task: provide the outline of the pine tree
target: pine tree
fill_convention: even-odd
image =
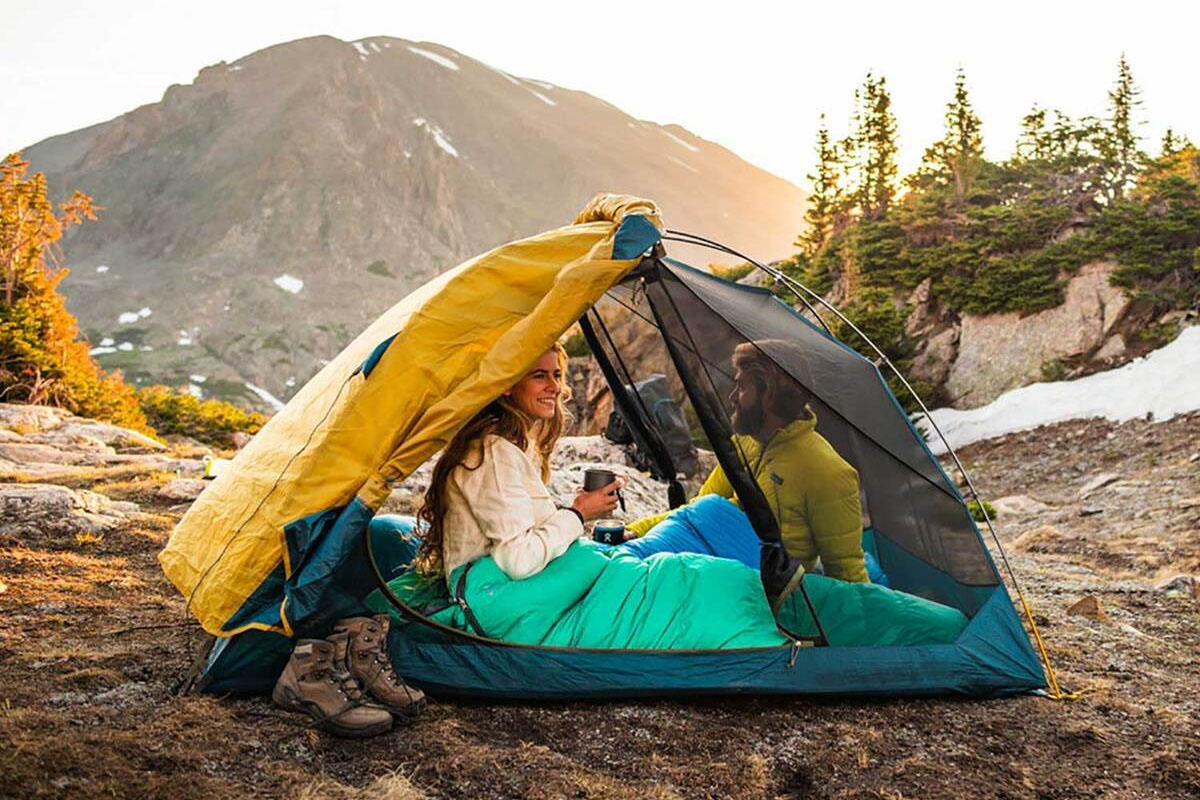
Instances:
[[[1123,53],[1118,62],[1118,75],[1113,87],[1109,92],[1109,115],[1097,138],[1097,148],[1100,153],[1106,173],[1103,188],[1106,199],[1110,202],[1123,196],[1144,163],[1144,156],[1139,149],[1139,137],[1136,130],[1139,123],[1135,116],[1138,108],[1141,104],[1140,91],[1134,84],[1131,70]]]
[[[879,218],[885,213],[896,192],[897,166],[897,122],[891,107],[891,99],[886,87],[886,79],[882,76],[877,79],[869,72],[860,93],[856,93],[857,103],[857,128],[853,138],[856,156],[856,172],[858,180],[855,190],[858,209],[863,218]]]
[[[67,273],[56,245],[66,228],[96,217],[90,198],[78,191],[58,207],[58,214],[48,197],[45,177],[40,173],[24,177],[29,164],[13,153],[0,164],[0,378],[0,401],[58,405],[71,411],[147,430],[134,390],[123,382],[119,373],[105,374],[90,358],[87,342],[79,340],[77,324],[56,288]]]
[[[820,250],[833,232],[844,201],[842,185],[842,165],[838,145],[832,141],[825,118],[822,113],[816,141],[817,164],[814,173],[807,175],[812,187],[808,205],[804,217],[807,227],[797,243],[807,255],[813,255]]]
[[[956,75],[953,99],[947,104],[945,116],[946,132],[943,138],[928,148],[924,155],[924,163],[921,171],[936,181],[943,180],[953,185],[956,198],[960,203],[972,186],[982,157],[983,147],[981,133],[981,122],[971,106],[963,70],[959,68]]]
[[[1047,111],[1035,104],[1029,113],[1022,118],[1021,128],[1016,148],[1016,156],[1018,160],[1029,161],[1037,161],[1047,159],[1050,155],[1052,150],[1051,133],[1047,126]]]
[[[1161,141],[1160,150],[1161,148],[1160,158],[1165,158],[1176,154],[1188,148],[1192,147],[1190,140],[1185,136],[1181,136],[1175,133],[1172,128],[1167,128]]]

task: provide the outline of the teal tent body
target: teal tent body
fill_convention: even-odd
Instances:
[[[438,623],[399,602],[388,646],[398,673],[433,694],[502,698],[575,698],[707,693],[820,694],[875,696],[954,693],[972,696],[997,696],[1039,689],[1045,684],[1042,668],[966,504],[896,400],[876,366],[763,289],[730,283],[671,259],[658,247],[608,295],[656,327],[701,425],[763,545],[763,581],[769,595],[797,572],[780,549],[778,524],[732,440],[728,394],[731,383],[730,354],[737,345],[753,344],[810,393],[820,432],[860,474],[865,517],[864,549],[874,553],[894,588],[952,606],[970,619],[957,642],[939,646],[832,647],[810,640],[777,647],[699,651],[590,650],[513,644],[488,639]],[[297,630],[317,636],[336,617],[364,610],[368,595],[405,568],[414,544],[371,524],[373,512],[358,501],[292,523],[285,531],[305,594],[307,611],[291,610]],[[252,630],[218,641],[198,685],[210,692],[268,692],[287,657],[292,641],[276,632]],[[657,460],[660,474],[674,474],[652,418],[628,389],[641,376],[630,373],[595,307],[581,321],[615,399],[639,443]],[[654,246],[655,229],[637,247]]]

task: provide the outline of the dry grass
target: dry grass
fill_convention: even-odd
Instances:
[[[373,740],[341,741],[311,730],[303,717],[277,711],[263,698],[174,697],[168,692],[194,645],[180,599],[159,571],[155,556],[180,513],[155,502],[132,524],[92,542],[29,539],[0,545],[0,689],[0,796],[7,798],[117,797],[187,799],[271,797],[305,800],[423,800],[427,798],[689,798],[906,798],[1172,800],[1200,796],[1200,668],[1194,659],[1200,634],[1200,600],[1182,591],[1171,597],[1152,588],[1154,580],[1199,566],[1198,509],[1175,509],[1163,518],[1141,514],[1139,493],[1105,499],[1102,514],[1079,518],[1070,496],[1043,517],[1003,520],[1002,535],[1010,541],[1049,524],[1061,535],[1032,536],[1011,551],[1065,686],[1094,691],[1068,704],[1028,696],[991,701],[940,699],[859,700],[731,697],[608,703],[434,703],[420,720]],[[1070,438],[1073,457],[1175,488],[1146,502],[1155,515],[1173,496],[1200,496],[1196,465],[1169,451],[1148,468],[1141,441],[1150,435],[1184,449],[1200,443],[1200,416],[1154,427],[1132,424],[1107,441],[1107,428]],[[1087,477],[1047,451],[1048,433],[1033,433],[969,450],[985,495],[1053,493],[1050,487],[1075,487]],[[105,475],[103,488],[126,497],[146,497],[164,474]],[[1109,623],[1067,616],[1064,609],[1084,594],[1098,596],[1111,617]]]

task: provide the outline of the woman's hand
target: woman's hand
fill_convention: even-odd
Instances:
[[[585,521],[589,521],[609,516],[618,505],[617,491],[624,485],[624,480],[619,477],[611,483],[591,492],[579,490],[571,506],[582,515]]]

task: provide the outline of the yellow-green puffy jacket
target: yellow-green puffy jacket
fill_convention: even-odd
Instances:
[[[815,429],[815,415],[809,419],[795,421],[780,429],[768,442],[763,451],[753,437],[738,434],[733,439],[746,455],[754,476],[779,523],[783,542],[789,554],[801,560],[806,571],[811,571],[819,555],[826,575],[850,582],[868,582],[862,547],[862,523],[858,474]],[[717,466],[703,484],[697,495],[718,494],[737,503],[738,499],[721,467]],[[640,537],[667,516],[668,512],[631,523],[627,528]]]

